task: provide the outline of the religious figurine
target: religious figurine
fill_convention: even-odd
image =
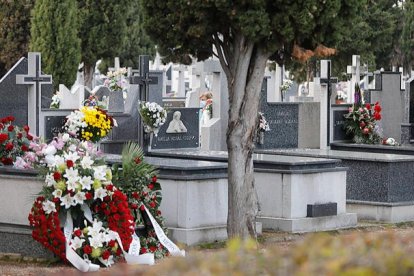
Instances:
[[[175,111],[173,114],[173,118],[170,122],[168,127],[166,131],[166,133],[186,133],[187,131],[187,129],[184,124],[180,119],[181,115],[181,112],[179,111]]]

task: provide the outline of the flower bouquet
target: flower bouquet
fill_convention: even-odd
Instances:
[[[8,116],[0,119],[0,165],[12,165],[18,158],[22,156],[29,151],[30,142],[35,138],[29,133],[29,126],[24,126],[23,128],[13,125],[13,121],[16,119],[12,116]]]
[[[373,107],[368,103],[364,105],[362,101],[362,97],[361,92],[358,85],[356,86],[355,95],[355,102],[353,106],[349,108],[349,113],[345,115],[345,126],[347,134],[351,134],[355,143],[373,144],[377,144],[381,142],[381,138],[377,130],[376,125],[376,121],[381,120],[381,107],[378,101]]]
[[[139,105],[139,112],[141,116],[142,120],[144,124],[145,130],[148,133],[154,132],[155,136],[156,134],[157,136],[158,130],[166,121],[167,115],[167,111],[162,107],[156,103],[154,102],[140,102]]]
[[[270,131],[270,128],[268,123],[264,115],[264,113],[260,112],[258,114],[258,120],[257,133],[256,135],[257,139],[257,143],[261,145],[264,143],[264,132]]]
[[[118,247],[128,249],[132,241],[133,225],[132,216],[128,208],[127,197],[112,184],[112,171],[104,164],[90,142],[83,142],[65,135],[55,138],[51,143],[41,145],[43,157],[39,163],[42,168],[41,172],[45,177],[45,185],[35,202],[29,215],[29,221],[33,229],[32,237],[63,259],[67,259],[76,266],[79,255],[83,263],[92,263],[110,266],[114,257],[122,254]],[[118,236],[122,244],[120,246],[114,238]],[[73,251],[68,256],[68,245]],[[75,259],[73,254],[78,255]]]
[[[84,106],[80,110],[76,110],[66,117],[66,122],[64,126],[65,131],[75,137],[83,141],[88,141],[97,142],[104,137],[109,133],[113,126],[117,126],[116,121],[103,110],[97,107],[91,107]]]
[[[282,93],[284,93],[292,86],[293,82],[294,81],[287,79],[285,79],[284,78],[283,83],[280,87]]]
[[[52,100],[50,106],[51,109],[59,109],[60,105],[60,98],[58,94],[58,92],[57,92],[52,96]]]
[[[119,91],[121,92],[125,87],[127,83],[125,79],[126,74],[128,70],[124,67],[119,69],[115,71],[109,71],[106,76],[106,78],[104,82],[104,86],[108,87],[111,91]]]

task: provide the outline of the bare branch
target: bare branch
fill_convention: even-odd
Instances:
[[[221,43],[222,43],[220,39],[217,34],[214,34],[213,37],[214,44],[217,52],[216,56],[217,56],[224,71],[228,79],[232,79],[233,76],[229,67],[228,61],[225,56],[223,52],[223,48]]]

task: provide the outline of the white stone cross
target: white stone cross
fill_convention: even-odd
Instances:
[[[28,52],[28,75],[16,75],[16,84],[22,84],[29,85],[28,90],[28,124],[31,130],[31,132],[38,136],[39,136],[39,117],[41,110],[41,92],[42,84],[52,84],[52,75],[43,75],[41,71],[41,54],[38,52]]]
[[[355,86],[356,84],[360,85],[361,75],[367,75],[368,71],[368,70],[367,66],[360,66],[360,56],[358,55],[353,55],[352,58],[352,65],[348,65],[347,68],[347,74],[351,74],[352,78],[351,76],[350,94],[348,95],[348,99],[351,99],[352,104],[353,102],[355,90]],[[368,88],[368,84],[365,88],[366,89]]]

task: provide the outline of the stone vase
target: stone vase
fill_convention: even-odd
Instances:
[[[108,112],[111,113],[124,113],[125,109],[124,108],[124,104],[123,91],[111,91],[111,93],[109,95],[108,108]]]

